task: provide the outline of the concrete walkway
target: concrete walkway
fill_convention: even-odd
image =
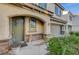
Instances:
[[[20,47],[14,48],[13,49],[11,52],[11,54],[18,55],[43,55],[47,54],[47,46],[44,42],[44,41],[39,40],[41,41],[37,40],[39,41],[35,41],[27,44],[29,45],[21,48]]]

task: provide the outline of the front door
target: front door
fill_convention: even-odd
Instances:
[[[18,43],[22,41],[23,41],[24,35],[24,31],[23,33],[24,27],[24,18],[22,17],[13,17],[12,20],[12,40],[14,44],[15,42]]]

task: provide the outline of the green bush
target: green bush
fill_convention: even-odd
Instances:
[[[79,36],[79,32],[71,32],[68,34],[73,35]]]
[[[75,33],[73,32],[69,32],[70,35],[73,35]]]
[[[75,35],[78,36],[79,36],[79,32],[75,32]]]
[[[79,44],[79,37],[78,37],[74,35],[73,36],[61,37],[56,37],[50,38],[50,40],[48,42],[48,49],[49,53],[55,55],[53,54],[58,55],[66,55],[79,54],[79,46],[78,48]]]

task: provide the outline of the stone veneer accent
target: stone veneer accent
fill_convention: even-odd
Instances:
[[[0,54],[5,54],[9,52],[9,40],[7,39],[5,40],[0,40]]]
[[[26,42],[30,42],[36,40],[40,40],[41,39],[47,41],[48,41],[48,39],[50,35],[44,34],[29,34],[31,35],[26,35],[25,40]]]
[[[26,37],[25,41],[28,42],[32,41],[37,40],[43,39],[43,34],[29,34],[31,35],[26,35]]]

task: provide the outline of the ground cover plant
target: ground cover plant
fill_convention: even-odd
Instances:
[[[77,34],[75,35],[70,34],[70,36],[58,37],[53,37],[49,39],[48,44],[48,48],[49,54],[56,55],[78,55],[79,53],[79,36],[78,35],[79,33],[75,33]]]

